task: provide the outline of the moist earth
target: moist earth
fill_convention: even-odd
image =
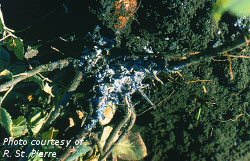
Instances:
[[[148,155],[145,160],[161,161],[170,160],[250,160],[250,91],[250,59],[238,58],[231,58],[231,64],[226,56],[218,56],[188,66],[179,71],[169,74],[162,74],[158,77],[163,81],[164,85],[155,80],[150,86],[149,90],[144,90],[151,100],[156,104],[156,108],[139,115],[144,111],[151,107],[138,96],[134,97],[141,102],[135,108],[138,115],[136,126],[134,130],[140,131],[148,149]],[[142,53],[146,55],[150,54],[177,55],[185,55],[186,53],[203,51],[214,46],[219,39],[222,43],[233,35],[240,32],[231,22],[236,18],[226,15],[217,27],[212,18],[212,6],[215,0],[159,0],[155,1],[141,0],[139,4],[140,6],[133,18],[129,21],[126,27],[118,32],[113,26],[115,17],[112,17],[112,2],[95,1],[94,5],[90,1],[67,3],[69,15],[64,10],[62,6],[47,22],[41,21],[31,29],[19,34],[28,42],[34,42],[33,34],[44,40],[50,39],[54,36],[75,32],[76,41],[72,42],[68,46],[59,41],[52,42],[64,53],[63,57],[70,56],[79,57],[79,50],[83,50],[82,42],[83,38],[79,38],[88,32],[92,32],[97,24],[104,28],[105,34],[115,36],[121,41],[118,47],[122,50],[134,54]],[[7,26],[14,27],[19,25],[10,19],[15,19],[3,2],[3,11],[6,11],[7,19]],[[48,55],[51,43],[46,45],[41,49],[48,60],[52,57]],[[250,55],[249,51],[247,47],[244,51],[238,50],[229,54]],[[64,24],[70,28],[55,27],[49,30],[54,22],[60,22],[60,26]],[[83,18],[81,22],[76,16],[84,9]],[[52,8],[59,4],[53,2]],[[17,8],[16,12],[23,10]],[[43,56],[40,61],[45,61]],[[49,12],[47,8],[43,12]],[[21,17],[21,13],[15,16]],[[33,12],[31,6],[29,11]],[[57,21],[52,21],[57,17]],[[63,18],[66,14],[67,19]]]
[[[197,65],[193,65],[180,72],[182,76],[175,74],[171,74],[165,78],[164,86],[156,87],[152,87],[154,92],[149,93],[150,97],[157,105],[157,108],[138,117],[138,126],[143,127],[142,133],[149,150],[149,155],[147,160],[234,160],[249,160],[250,156],[249,152],[250,148],[249,135],[249,114],[250,110],[249,105],[249,69],[250,61],[246,59],[237,59],[233,61],[233,66],[235,78],[232,82],[230,79],[228,62],[206,61]],[[146,125],[142,125],[140,121],[150,119]],[[145,105],[141,108],[137,112],[150,107]],[[205,80],[200,83],[199,80]]]

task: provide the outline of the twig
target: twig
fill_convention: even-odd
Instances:
[[[127,112],[126,118],[127,116],[128,118],[126,122],[122,125],[124,126],[130,119],[129,124],[123,132],[116,141],[114,141],[114,137],[117,136],[121,129],[118,131],[117,131],[117,133],[112,136],[112,134],[116,132],[116,131],[112,131],[112,133],[109,137],[104,146],[104,148],[110,146],[110,147],[105,149],[104,151],[103,149],[104,155],[99,158],[99,161],[104,161],[110,154],[116,145],[121,141],[122,141],[127,134],[132,128],[134,124],[136,119],[136,115],[133,109],[133,105],[132,107],[130,100],[129,102],[127,97],[125,97],[125,103],[128,105],[126,106],[128,111]],[[108,141],[110,137],[113,137],[113,138],[110,143]],[[114,144],[109,144],[112,143]]]
[[[3,101],[7,96],[13,88],[14,86],[13,84],[4,95],[1,99],[0,102],[0,108],[2,105]]]
[[[101,146],[100,143],[100,142],[96,134],[94,133],[91,134],[91,135],[95,142],[97,146],[98,150],[100,154],[101,157],[103,155],[103,151]]]
[[[80,147],[78,146],[76,146],[72,144],[73,145],[71,145],[63,151],[63,153],[59,156],[58,161],[65,161],[70,155],[74,153],[74,151]],[[88,130],[85,128],[83,128],[75,138],[74,140],[82,140],[86,138],[86,134],[87,135],[90,133],[89,130]],[[91,114],[90,115],[91,117]]]
[[[148,97],[141,89],[138,89],[138,91],[141,95],[150,105],[155,107],[155,105]]]
[[[12,36],[8,34],[8,35],[3,37],[3,38],[0,39],[0,43],[1,42],[8,38],[8,37],[12,37]]]
[[[224,52],[229,52],[234,50],[243,46],[246,46],[246,42],[245,39],[240,38],[233,41],[230,43],[233,45],[227,46],[229,45],[224,45],[217,48],[209,48],[204,51],[202,51],[198,54],[194,55],[192,55],[189,57],[176,63],[172,66],[167,67],[171,70],[173,70],[177,67],[179,69],[186,67],[195,63],[199,63],[202,61],[203,61],[208,58],[212,58],[216,56],[222,56],[226,53]],[[163,54],[166,60],[169,60],[170,62],[173,60],[177,59],[179,57],[174,57],[170,55],[168,56],[164,55],[164,53],[158,53],[161,54],[159,55]],[[249,58],[247,57],[243,56],[246,58]]]
[[[189,81],[185,83],[199,83],[202,82],[200,83],[208,82],[212,82],[212,80],[192,80],[194,81]]]
[[[57,62],[50,63],[42,65],[32,70],[25,72],[25,74],[23,74],[17,77],[10,81],[3,83],[5,84],[0,85],[0,92],[2,92],[7,91],[10,87],[15,85],[20,82],[37,74],[43,72],[52,71],[56,69],[60,69],[65,67],[69,65],[69,63],[73,61],[73,59],[71,58],[65,58],[67,59],[57,61]]]
[[[158,106],[162,103],[168,99],[173,95],[175,91],[173,91],[169,96],[155,105],[150,107],[151,108],[149,108],[145,110],[136,116],[140,116],[152,109],[153,109]]]
[[[128,133],[130,130],[131,132],[131,130],[135,123],[136,117],[136,116],[135,112],[131,110],[131,115],[129,124],[125,131],[122,133],[115,143],[113,143],[109,150],[101,157],[99,161],[104,161],[110,154],[118,143],[122,141]]]
[[[120,131],[122,127],[125,127],[123,126],[127,123],[131,116],[131,111],[128,106],[127,109],[126,115],[123,119],[115,128],[116,129],[113,129],[110,135],[106,141],[105,146],[104,144],[103,150],[104,154],[109,150],[111,146],[114,142],[116,140],[114,140],[116,136],[117,136]]]
[[[73,153],[77,150],[73,147],[75,146],[72,146],[72,145],[68,147],[64,152],[58,159],[58,161],[65,161],[71,154],[72,153]]]
[[[4,21],[3,14],[1,8],[1,3],[0,6],[0,20],[2,23],[4,31],[5,30],[9,32],[14,32],[14,30],[7,28]]]
[[[235,122],[236,121],[241,117],[245,115],[245,113],[244,115],[243,113],[238,115],[233,119],[225,120],[219,121],[222,122],[226,122],[230,121]]]
[[[44,15],[37,19],[36,20],[36,21],[28,26],[25,27],[25,28],[15,31],[15,33],[20,33],[26,31],[30,29],[36,25],[40,24],[41,23],[44,21],[50,16],[54,14],[56,14],[59,9],[61,10],[61,5],[63,6],[65,2],[70,1],[68,0],[62,0],[60,4],[60,5],[57,6],[50,11],[48,12]]]
[[[161,85],[164,85],[163,81],[158,77],[156,73],[153,73],[153,76],[155,80],[161,83]]]
[[[69,87],[68,92],[72,92],[75,91],[80,84],[81,81],[83,81],[83,73],[81,71],[77,71],[73,81],[72,82],[71,86]]]
[[[229,55],[227,53],[226,55],[228,59],[229,65],[229,71],[231,79],[232,80],[234,80],[234,76],[232,64],[232,60],[231,57],[227,56]]]
[[[47,16],[51,16],[50,15],[55,13],[55,11],[53,10],[49,12],[43,16],[37,19],[36,22],[30,25],[25,27],[26,28],[24,28],[20,30],[14,32],[16,33],[20,33],[27,30],[32,28],[34,26],[47,18],[49,17]]]
[[[10,29],[7,27],[6,26],[4,21],[3,14],[1,8],[1,3],[0,5],[0,22],[2,23],[3,29],[3,33],[1,33],[3,37],[0,39],[0,42],[2,42],[6,39],[10,37],[17,38],[14,34],[11,34],[15,31],[11,29]]]
[[[38,74],[43,80],[44,81],[50,82],[51,84],[52,80],[50,80],[50,79],[43,76],[42,74],[38,73]]]
[[[56,106],[54,110],[50,112],[50,116],[46,122],[47,122],[43,127],[41,130],[42,131],[44,131],[48,129],[54,122],[58,117],[60,114],[60,112],[65,106],[69,100],[71,96],[73,91],[75,91],[80,84],[80,83],[82,80],[83,76],[82,72],[78,71],[77,71],[75,76],[70,86],[67,91],[64,95],[62,99],[60,104],[57,106]]]
[[[219,60],[221,59],[216,59],[212,57],[211,59],[216,62],[226,62],[227,60],[228,59]]]
[[[71,145],[63,151],[63,153],[59,156],[58,161],[64,161],[71,155],[80,147],[78,146],[76,146],[72,144],[73,145]],[[89,131],[84,128],[83,128],[76,137],[73,142],[76,140],[83,140],[89,133]]]
[[[244,55],[233,55],[227,54],[226,56],[233,58],[242,58],[245,59],[243,58],[249,59],[250,57],[250,56]]]

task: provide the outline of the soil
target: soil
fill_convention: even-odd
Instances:
[[[232,65],[226,56],[219,56],[190,65],[175,73],[158,75],[165,85],[162,85],[156,81],[151,85],[149,90],[145,91],[148,96],[158,107],[140,115],[144,111],[151,107],[136,95],[135,99],[142,102],[135,107],[138,116],[135,129],[141,133],[149,154],[145,159],[149,161],[186,160],[238,160],[245,161],[250,160],[250,70],[250,59],[232,58]],[[107,10],[107,6],[111,6],[115,4],[95,1],[95,5],[89,1],[67,1],[63,4],[68,7],[67,12],[59,1],[44,1],[40,4],[23,1],[4,2],[1,7],[5,13],[7,26],[17,30],[21,30],[43,15],[58,7],[54,13],[25,31],[18,33],[24,38],[26,42],[36,44],[41,41],[48,41],[59,35],[75,34],[75,41],[66,44],[60,40],[45,43],[39,50],[43,53],[40,57],[41,62],[69,56],[80,57],[84,39],[83,36],[92,31],[97,24],[104,28],[104,33],[108,36],[117,36],[120,42],[118,49],[134,54],[142,53],[146,55],[152,54],[145,51],[145,46],[152,49],[155,55],[185,55],[186,53],[204,51],[211,48],[218,41],[224,43],[232,40],[232,34],[241,33],[232,23],[236,18],[225,15],[218,27],[214,24],[211,14],[214,0],[159,0],[155,1],[149,0],[140,0],[140,6],[133,18],[128,22],[126,27],[116,32],[114,17],[106,17],[102,15],[112,15],[113,10]],[[246,50],[238,49],[229,54],[250,55],[248,47]],[[65,54],[59,56],[49,47],[53,45]],[[11,11],[15,2],[15,15]],[[42,6],[38,13],[36,9]]]
[[[232,82],[230,79],[228,62],[206,61],[197,65],[193,65],[181,71],[182,77],[176,74],[165,77],[165,86],[158,87],[153,87],[153,92],[150,93],[150,97],[158,106],[153,110],[138,117],[138,123],[146,143],[149,148],[149,155],[146,160],[162,161],[163,160],[249,160],[250,156],[249,152],[250,148],[249,133],[249,111],[250,113],[249,100],[250,95],[249,92],[249,70],[250,61],[245,59],[237,59],[233,61],[233,66],[235,78]],[[146,105],[139,109],[138,113],[150,107]],[[147,119],[150,119],[145,127],[142,121]],[[196,80],[209,80],[209,82],[200,82]],[[189,81],[197,81],[195,84]]]
[[[203,50],[207,48],[209,43],[215,38],[216,28],[213,22],[211,15],[213,1],[209,0],[204,0],[196,1],[198,0],[184,1],[172,1],[174,0],[166,1],[142,1],[141,4],[142,9],[138,9],[138,17],[135,18],[139,21],[134,21],[134,24],[132,24],[132,36],[128,39],[127,45],[131,51],[136,52],[144,52],[143,47],[147,44],[152,47],[153,51],[156,53],[172,54],[189,52],[192,51],[199,51]],[[142,39],[138,40],[138,35]],[[145,43],[138,43],[138,41],[141,41]],[[137,30],[139,26],[140,30]]]

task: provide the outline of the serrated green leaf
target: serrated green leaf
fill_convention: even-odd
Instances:
[[[18,38],[15,38],[13,44],[14,42],[14,49],[13,49],[15,54],[18,59],[23,60],[24,58],[24,47],[22,39]]]
[[[120,143],[118,143],[112,152],[114,156],[118,156],[120,159],[125,160],[140,160],[144,158],[147,154],[147,150],[145,144],[142,139],[139,133],[136,133],[134,134],[131,133],[125,137]]]
[[[23,116],[18,117],[17,119],[13,120],[12,130],[13,136],[11,137],[15,138],[25,135],[27,132],[28,134],[27,122],[25,117]]]
[[[66,161],[74,161],[78,159],[80,157],[84,155],[93,148],[90,147],[85,145],[81,145],[74,154],[67,158]]]
[[[10,115],[4,108],[0,107],[0,124],[6,129],[7,133],[11,136],[13,136],[11,128],[12,128],[13,123]]]

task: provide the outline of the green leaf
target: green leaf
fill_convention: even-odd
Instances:
[[[30,158],[29,157],[28,161],[43,161],[43,158],[42,158],[37,155],[34,156],[36,157]]]
[[[7,45],[7,47],[10,51],[14,51],[15,54],[18,59],[23,60],[24,58],[24,49],[23,40],[19,38],[10,38],[7,42],[6,47]]]
[[[199,108],[196,119],[198,121],[200,117],[201,113],[201,108]]]
[[[4,26],[1,18],[0,19],[0,34],[2,34],[4,30]],[[0,12],[1,12],[1,11],[0,10]]]
[[[248,0],[232,0],[235,2],[233,3],[229,6],[229,11],[234,14],[236,15],[245,16],[250,16],[250,1]]]
[[[42,139],[45,140],[50,140],[55,139],[59,131],[54,129],[55,128],[50,128],[50,129],[42,134]]]
[[[43,89],[45,85],[43,79],[37,75],[34,76],[29,79],[30,80],[38,84],[41,88],[42,89]]]
[[[76,160],[83,155],[84,155],[93,148],[90,147],[85,145],[81,145],[74,154],[69,157],[68,157],[66,161],[75,161]]]
[[[29,123],[30,122],[32,132],[35,134],[37,134],[39,132],[43,125],[46,121],[48,116],[47,113],[45,116],[42,111],[36,111],[32,114],[32,118],[31,116]]]
[[[13,75],[16,75],[21,73],[25,73],[27,71],[27,67],[25,65],[21,64],[14,64],[12,65],[11,66],[11,71]]]
[[[250,16],[250,1],[248,0],[217,0],[213,7],[213,17],[216,22],[220,21],[221,18],[225,12],[229,12],[237,16]]]
[[[12,130],[13,136],[11,136],[15,138],[25,135],[27,132],[28,134],[27,122],[25,117],[23,116],[18,117],[17,119],[13,120]]]
[[[11,131],[13,123],[10,115],[4,108],[0,107],[0,124],[6,129],[7,133],[11,136],[13,136],[12,131],[12,129]]]
[[[118,156],[120,159],[125,160],[140,160],[144,158],[147,154],[147,150],[145,144],[142,139],[139,133],[136,133],[134,134],[131,133],[125,137],[120,143],[118,143],[112,152],[114,156]]]
[[[21,60],[25,59],[24,58],[24,47],[22,39],[18,38],[15,38],[13,44],[14,42],[14,52],[17,58]]]
[[[2,35],[4,28],[3,24],[0,18],[0,32]]]
[[[21,116],[16,119],[12,120],[11,116],[10,115],[5,109],[0,107],[0,124],[5,128],[7,132],[11,137],[16,138],[24,135],[28,132],[26,119],[22,116]]]
[[[9,51],[13,51],[14,49],[14,40],[11,36],[11,38],[5,40],[6,42],[6,46]]]
[[[42,134],[42,139],[45,140],[51,140],[56,139],[57,136],[59,131],[54,129],[53,127],[51,128],[47,131]],[[48,152],[52,151],[56,151],[58,150],[59,152],[60,148],[59,146],[48,144],[50,145],[46,145],[42,147],[44,151],[48,151]]]

